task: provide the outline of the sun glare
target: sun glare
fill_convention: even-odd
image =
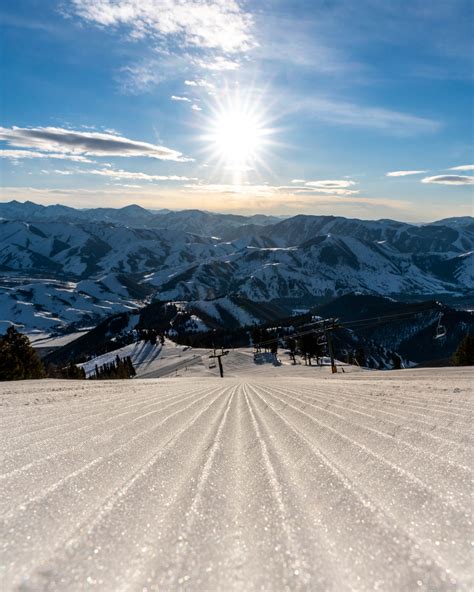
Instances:
[[[221,173],[227,171],[232,175],[235,182],[243,181],[247,172],[254,170],[263,166],[267,169],[268,165],[265,161],[265,153],[271,142],[269,137],[272,133],[267,120],[260,100],[251,93],[247,96],[233,95],[225,93],[223,99],[217,102],[205,124],[206,132],[203,137],[206,144],[206,149],[217,168]]]
[[[253,161],[258,158],[263,145],[264,133],[261,124],[254,115],[235,109],[230,110],[219,114],[215,122],[214,128],[211,132],[210,137],[214,150],[219,153],[224,161],[229,167],[244,168],[252,165]]]

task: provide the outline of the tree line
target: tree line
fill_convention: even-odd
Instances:
[[[71,361],[63,368],[50,363],[46,368],[35,350],[32,346],[27,336],[18,332],[14,326],[10,326],[4,335],[0,335],[0,381],[50,378],[65,379],[86,379],[85,370]],[[115,361],[97,368],[92,378],[105,379],[114,379],[131,378],[137,374],[129,356],[121,360],[117,355]]]
[[[86,379],[84,370],[71,361],[64,367],[60,367],[49,364],[46,369],[26,335],[21,334],[11,325],[4,335],[0,335],[0,381],[49,378],[76,379]],[[284,340],[294,364],[296,354],[303,356],[306,364],[311,365],[313,361],[319,362],[320,358],[325,354],[325,342],[313,332],[293,338],[288,333],[290,329],[280,338],[276,329],[266,329],[256,326],[252,330],[252,339],[255,349],[269,351],[276,356],[278,351],[279,339]],[[122,379],[131,378],[137,374],[130,357],[122,358],[116,356],[115,360],[101,366],[96,366],[91,379]],[[474,336],[466,335],[459,344],[451,359],[451,364],[455,366],[469,366],[474,365]],[[368,363],[365,350],[360,348],[352,352],[346,352],[344,361],[364,366]],[[145,339],[155,344],[157,340],[164,341],[162,334],[158,331],[148,330]],[[401,368],[401,357],[393,353],[393,369]]]
[[[96,363],[94,373],[88,378],[97,380],[124,379],[128,379],[132,378],[136,375],[136,371],[131,360],[130,356],[120,358],[117,354],[116,359],[99,366]]]

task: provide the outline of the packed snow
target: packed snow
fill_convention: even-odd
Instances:
[[[328,369],[253,364],[252,357],[239,350],[223,362],[229,371],[224,380],[212,375],[123,381],[36,381],[1,383],[3,468],[0,483],[1,590],[30,591],[262,591],[467,591],[474,588],[471,558],[472,369],[436,369],[330,374]]]

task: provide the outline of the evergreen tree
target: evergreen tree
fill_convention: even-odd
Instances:
[[[129,355],[122,359],[117,355],[114,361],[105,364],[99,367],[95,365],[95,374],[90,377],[92,379],[129,379],[136,375],[136,372],[131,359]]]
[[[84,369],[76,365],[71,361],[67,367],[60,368],[50,363],[47,368],[47,375],[49,378],[72,379],[85,379],[86,375]]]
[[[365,352],[363,348],[358,348],[355,353],[354,356],[357,363],[360,367],[366,366],[366,356]]]
[[[394,370],[398,370],[401,369],[402,365],[401,367],[402,360],[400,356],[396,353],[394,352],[392,356],[393,368]]]
[[[300,352],[303,356],[306,364],[312,365],[312,359],[316,358],[317,363],[322,355],[322,346],[318,343],[318,339],[315,333],[310,333],[301,335],[298,339],[298,345]]]
[[[300,354],[303,356],[305,364],[306,365],[309,363],[311,366],[311,358],[310,354],[311,348],[311,342],[314,337],[310,334],[304,334],[299,336],[297,341]]]
[[[0,380],[15,380],[45,378],[45,373],[43,365],[35,350],[31,346],[28,338],[20,333],[11,325],[4,336],[0,337]]]
[[[256,349],[257,353],[261,351],[262,332],[260,328],[261,327],[255,326],[252,329],[252,335],[251,333],[253,346]]]
[[[470,335],[466,335],[463,339],[459,344],[457,349],[453,355],[452,359],[454,366],[469,366],[474,365],[474,337]]]
[[[290,351],[290,357],[292,361],[293,365],[297,364],[296,363],[296,359],[295,357],[296,351],[296,343],[294,339],[292,338],[288,338],[287,341],[287,346]]]

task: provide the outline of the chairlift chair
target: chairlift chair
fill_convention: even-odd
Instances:
[[[441,320],[443,316],[442,312],[439,317],[437,326],[436,327],[435,339],[438,339],[443,337],[447,335],[447,330],[445,326],[441,324]]]

